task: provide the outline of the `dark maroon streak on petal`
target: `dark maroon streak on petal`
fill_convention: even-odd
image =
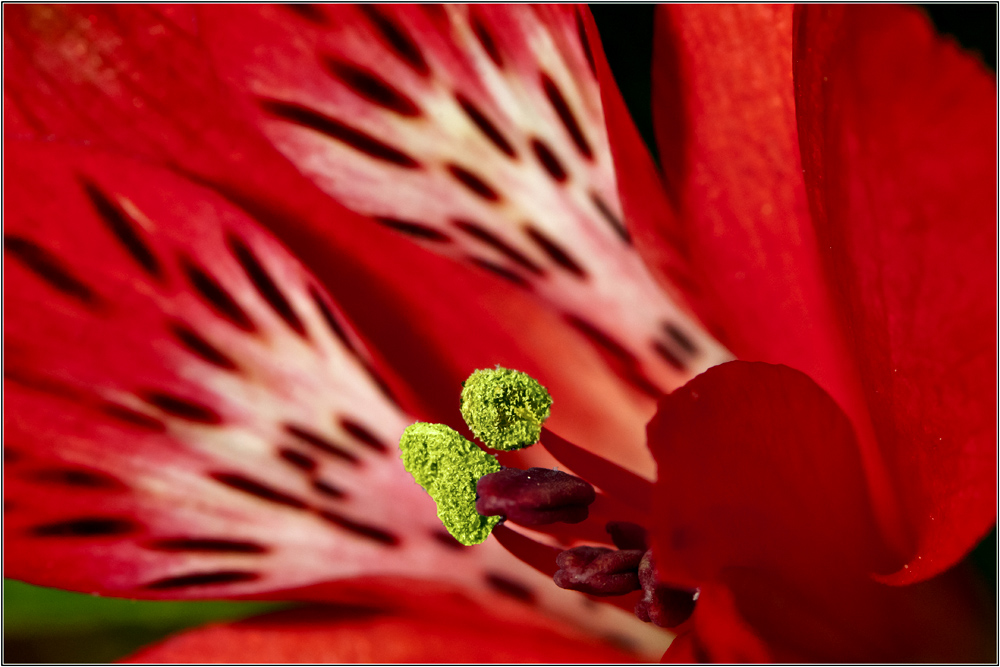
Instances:
[[[373,72],[349,63],[328,56],[321,58],[321,62],[327,71],[361,97],[372,103],[406,117],[417,117],[421,115],[421,111],[415,102]]]
[[[483,21],[478,15],[477,11],[473,5],[470,13],[469,20],[474,34],[482,46],[484,50],[496,66],[502,68],[504,64],[502,56],[497,46],[496,41]]]
[[[138,393],[140,397],[150,404],[156,407],[171,416],[188,421],[210,425],[217,425],[222,423],[222,417],[215,410],[210,407],[189,399],[179,397],[162,391],[151,390]]]
[[[404,29],[375,5],[358,5],[359,9],[367,16],[392,50],[417,73],[426,76],[430,74],[430,69],[417,43],[406,33]]]
[[[374,216],[373,219],[377,222],[383,225],[412,237],[416,239],[438,243],[449,243],[452,241],[451,237],[440,231],[424,224],[392,217],[380,216]]]
[[[254,581],[260,578],[259,573],[244,571],[218,571],[175,576],[157,580],[145,585],[146,590],[171,590],[183,588],[238,583]]]
[[[553,180],[559,183],[563,183],[567,181],[568,176],[566,171],[562,164],[548,145],[539,139],[535,138],[531,142],[532,149],[537,159],[542,166]]]
[[[144,545],[147,549],[169,552],[193,552],[247,554],[260,554],[267,553],[268,548],[252,542],[214,538],[169,538],[150,541]]]
[[[567,251],[537,228],[532,225],[526,225],[525,231],[541,250],[547,254],[552,261],[579,278],[586,278],[588,273],[571,257]]]
[[[48,394],[56,397],[79,402],[85,402],[89,399],[84,393],[64,383],[54,379],[26,369],[18,368],[8,359],[7,365],[3,370],[4,379],[27,389]]]
[[[661,341],[655,341],[653,345],[654,349],[660,357],[664,359],[668,363],[675,368],[682,371],[685,370],[685,364],[667,347]]]
[[[36,242],[19,236],[4,235],[4,251],[9,253],[25,267],[54,289],[76,300],[83,305],[92,309],[100,309],[103,305],[103,299],[89,286],[73,274],[64,266],[64,262]]]
[[[143,236],[140,225],[125,211],[95,184],[81,177],[80,181],[84,190],[99,218],[129,254],[148,275],[159,282],[165,278],[163,266]]]
[[[444,530],[436,530],[431,533],[432,538],[447,548],[465,552],[465,546],[451,535],[450,533]]]
[[[472,193],[477,196],[489,202],[499,202],[501,198],[497,191],[479,176],[470,170],[456,164],[448,164],[447,169],[454,179]]]
[[[535,595],[529,587],[506,576],[494,573],[487,573],[486,577],[486,581],[489,586],[497,592],[525,603],[533,603],[535,600]]]
[[[362,538],[374,541],[387,546],[398,546],[401,538],[388,531],[378,527],[354,521],[336,513],[326,510],[321,510],[318,515],[325,520]]]
[[[285,424],[284,428],[287,433],[294,436],[303,442],[319,450],[355,465],[359,463],[358,457],[344,448],[317,434],[303,427],[292,424]]]
[[[584,52],[585,57],[592,74],[596,77],[597,73],[596,65],[589,41],[586,34],[586,29],[581,15],[579,9],[575,14],[576,25],[579,39]]]
[[[317,468],[318,464],[314,459],[293,449],[283,448],[279,451],[279,456],[285,461],[296,468],[307,472],[311,472]]]
[[[669,322],[663,322],[663,329],[674,342],[691,355],[696,355],[698,350],[694,343],[676,326]]]
[[[312,23],[319,26],[325,26],[329,23],[328,19],[323,10],[321,5],[296,3],[290,4],[281,4],[279,6]]]
[[[283,321],[298,334],[304,338],[308,338],[305,328],[301,320],[277,285],[248,246],[235,235],[230,233],[225,236],[227,245],[250,280],[260,295]]]
[[[136,427],[153,432],[166,432],[166,425],[162,420],[143,414],[124,406],[113,403],[105,403],[99,406],[99,410],[105,415],[130,426]]]
[[[346,497],[346,493],[343,491],[328,483],[317,479],[312,482],[312,488],[319,493],[333,499],[342,499]]]
[[[583,133],[581,128],[576,118],[558,87],[548,74],[542,73],[541,78],[543,89],[557,115],[582,156],[589,160],[593,159],[593,152]]]
[[[591,323],[575,315],[568,313],[563,316],[568,323],[587,338],[602,351],[606,353],[614,360],[623,376],[639,390],[652,397],[659,397],[662,391],[642,372],[637,359],[630,351],[609,335]]]
[[[346,418],[340,418],[340,425],[346,432],[359,442],[371,449],[380,453],[386,453],[391,450],[385,443],[373,434],[365,427],[352,419]]]
[[[524,289],[531,290],[531,284],[529,280],[512,270],[504,267],[489,260],[477,257],[470,257],[469,261],[476,266],[502,278],[515,285]]]
[[[239,371],[238,367],[234,361],[185,324],[180,322],[172,322],[167,325],[168,330],[184,348],[204,361],[224,370],[233,371]]]
[[[182,256],[179,261],[182,269],[190,284],[207,305],[218,315],[244,331],[251,333],[256,331],[257,327],[236,301],[221,284],[206,271],[188,258]]]
[[[632,240],[631,235],[626,227],[619,217],[614,214],[601,196],[595,192],[591,192],[591,200],[596,209],[620,238],[627,244],[632,244]]]
[[[276,117],[319,133],[336,140],[372,158],[408,169],[421,168],[421,164],[405,153],[359,130],[312,109],[293,103],[277,100],[261,99],[260,104],[264,111]]]
[[[467,220],[457,219],[452,221],[453,225],[470,236],[488,245],[527,270],[536,275],[544,275],[545,271],[534,262],[483,226]]]
[[[48,468],[27,473],[25,478],[38,483],[92,490],[107,491],[122,491],[127,490],[127,486],[118,479],[106,473],[95,470],[90,470],[71,468]]]
[[[517,154],[514,148],[503,134],[475,104],[461,93],[455,93],[456,100],[469,118],[488,140],[502,152],[511,158],[517,159]]]
[[[308,290],[311,298],[319,311],[324,320],[334,335],[347,350],[356,356],[358,352],[351,342],[344,329],[322,295],[315,286],[310,285]]]
[[[308,509],[308,503],[239,474],[219,472],[213,472],[208,476],[233,489],[269,502],[297,509]]]
[[[84,517],[36,526],[29,530],[31,534],[38,537],[69,538],[115,537],[134,533],[140,530],[140,526],[129,519],[97,517]]]

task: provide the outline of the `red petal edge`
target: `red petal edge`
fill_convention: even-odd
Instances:
[[[657,519],[651,535],[661,577],[665,583],[701,589],[692,623],[700,645],[713,661],[763,660],[963,660],[981,656],[989,634],[982,621],[985,615],[962,572],[915,587],[896,588],[872,581],[868,573],[883,566],[888,555],[873,517],[857,443],[848,419],[827,393],[800,371],[761,363],[732,362],[711,369],[661,401],[659,411],[648,427],[649,441],[660,471],[653,498]]]
[[[901,584],[928,578],[958,562],[996,521],[996,114],[995,80],[981,63],[938,35],[919,11],[900,7],[831,7],[804,7],[796,13],[795,42],[796,106],[808,192],[826,271],[852,338],[875,431],[901,498],[903,513],[918,541],[907,565],[885,581]]]
[[[654,120],[668,190],[677,207],[690,256],[689,263],[700,290],[689,294],[689,303],[718,338],[740,359],[785,364],[806,372],[831,394],[856,426],[880,522],[896,544],[904,542],[894,495],[873,435],[856,370],[826,282],[812,224],[800,166],[792,81],[791,7],[763,5],[676,5],[657,8],[653,71]]]
[[[637,656],[598,641],[497,596],[485,595],[473,601],[442,589],[393,589],[371,579],[360,586],[348,581],[344,587],[358,589],[352,591],[355,603],[307,607],[189,631],[142,650],[128,658],[126,662],[153,663],[460,663],[633,662]]]

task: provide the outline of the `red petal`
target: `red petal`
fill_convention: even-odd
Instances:
[[[523,606],[496,596],[484,595],[475,601],[437,590],[420,592],[399,592],[406,604],[366,601],[356,605],[321,606],[277,613],[224,625],[210,626],[181,634],[129,657],[128,662],[167,663],[435,663],[440,662],[463,663],[634,662],[638,656],[556,623]]]
[[[427,8],[397,5],[374,8],[343,5],[306,12],[279,7],[215,8],[204,11],[207,40],[221,73],[246,94],[247,110],[274,144],[320,187],[348,206],[468,266],[478,266],[533,292],[604,353],[640,388],[653,393],[672,388],[728,355],[662,294],[623,231],[599,89],[580,38],[583,24],[574,7],[507,6]]]
[[[795,70],[803,165],[826,267],[852,338],[879,444],[885,452],[907,517],[918,539],[912,561],[891,580],[900,584],[930,577],[957,562],[996,522],[996,329],[996,102],[995,82],[982,64],[940,36],[917,10],[898,8],[814,8],[806,9],[797,20]]]
[[[7,205],[5,240],[7,299],[5,384],[12,409],[5,413],[6,490],[14,506],[6,517],[8,573],[37,583],[147,597],[229,595],[292,587],[355,569],[361,561],[399,558],[400,545],[433,527],[433,503],[415,491],[405,510],[378,491],[384,477],[407,480],[393,454],[399,433],[410,420],[383,392],[372,362],[316,280],[256,224],[217,196],[166,172],[136,164],[46,147],[11,143],[6,157],[19,173]]]
[[[829,396],[803,373],[784,367],[759,363],[731,362],[711,369],[661,401],[657,415],[648,425],[648,439],[660,471],[653,495],[659,524],[657,565],[662,572],[677,572],[676,584],[693,585],[717,578],[725,568],[734,566],[775,567],[806,578],[817,568],[836,565],[836,569],[868,572],[880,552],[881,540],[872,520],[862,468],[850,423]]]
[[[593,629],[607,627],[635,639],[644,652],[654,653],[663,641],[636,620],[604,607],[592,608],[512,556],[493,539],[476,548],[455,548],[443,533],[432,501],[403,469],[395,444],[410,419],[381,390],[369,356],[317,281],[252,219],[213,192],[157,167],[84,151],[9,142],[5,158],[17,168],[17,182],[6,202],[6,225],[5,420],[5,574],[40,584],[136,598],[282,596],[311,597],[314,593],[286,591],[363,571],[447,581],[473,591],[512,590],[549,612]]]
[[[218,188],[288,245],[334,295],[356,325],[416,392],[419,413],[456,426],[455,389],[471,370],[501,364],[529,372],[547,385],[560,402],[552,422],[571,438],[636,471],[650,474],[652,463],[643,443],[642,428],[654,406],[633,386],[622,384],[601,357],[619,352],[591,329],[571,325],[562,315],[516,286],[417,246],[407,237],[353,214],[332,201],[277,152],[248,119],[259,119],[259,109],[232,98],[213,72],[190,8],[117,6],[5,6],[5,94],[17,101],[13,125],[22,128],[30,117],[39,134],[112,147],[170,165]],[[269,10],[232,8],[233,17]]]
[[[970,600],[966,582],[937,580],[922,587],[895,588],[874,582],[868,576],[886,557],[869,504],[863,468],[850,422],[829,396],[804,374],[786,367],[734,361],[712,369],[661,401],[659,413],[649,425],[649,438],[660,472],[653,498],[658,520],[651,535],[660,573],[666,583],[701,589],[693,622],[700,644],[712,660],[874,661],[971,659],[982,651],[984,613]]]
[[[581,12],[600,87],[602,104],[616,175],[619,198],[629,230],[636,242],[636,248],[662,288],[684,307],[689,307],[685,300],[698,291],[688,266],[689,252],[677,216],[668,198],[658,170],[628,111],[607,61],[594,20],[589,12]]]
[[[682,5],[659,8],[654,53],[654,118],[668,190],[679,209],[699,292],[688,294],[693,308],[739,359],[783,363],[806,372],[834,397],[858,428],[880,511],[890,512],[891,492],[878,474],[882,466],[872,440],[859,383],[828,292],[811,223],[799,159],[791,75],[791,7],[751,5],[725,6]]]

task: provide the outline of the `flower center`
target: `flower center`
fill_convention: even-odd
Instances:
[[[559,470],[502,468],[495,458],[446,425],[417,423],[406,429],[400,442],[404,467],[436,502],[440,519],[449,532],[464,545],[483,543],[494,527],[506,519],[523,526],[541,526],[556,523],[580,523],[589,517],[589,507],[597,497],[592,484]],[[692,616],[698,592],[671,588],[660,584],[644,527],[614,520],[605,527],[616,547],[578,546],[563,551],[557,556],[554,583],[559,587],[598,596],[614,596],[643,591],[634,611],[638,619],[662,627],[675,627]],[[492,449],[510,451],[534,445],[539,439],[544,421],[549,417],[552,400],[546,388],[524,373],[498,367],[492,370],[476,370],[464,383],[461,398],[461,414],[474,435]]]

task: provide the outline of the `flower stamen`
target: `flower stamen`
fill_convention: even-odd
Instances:
[[[564,472],[542,468],[531,468],[527,470],[505,468],[500,471],[488,474],[479,479],[476,488],[477,496],[476,511],[485,516],[498,515],[524,526],[544,525],[558,522],[577,523],[584,521],[588,516],[588,506],[597,498],[594,489],[588,482]]]
[[[660,627],[673,628],[687,620],[694,611],[698,592],[672,588],[659,584],[651,549],[643,555],[638,568],[638,577],[643,593],[642,598],[637,602],[634,612],[638,619]]]
[[[563,551],[556,559],[556,564],[560,569],[553,577],[555,584],[561,588],[575,590],[597,596],[608,596],[623,595],[641,588],[638,573],[638,569],[644,554],[641,550],[616,550],[604,547],[580,546]]]

